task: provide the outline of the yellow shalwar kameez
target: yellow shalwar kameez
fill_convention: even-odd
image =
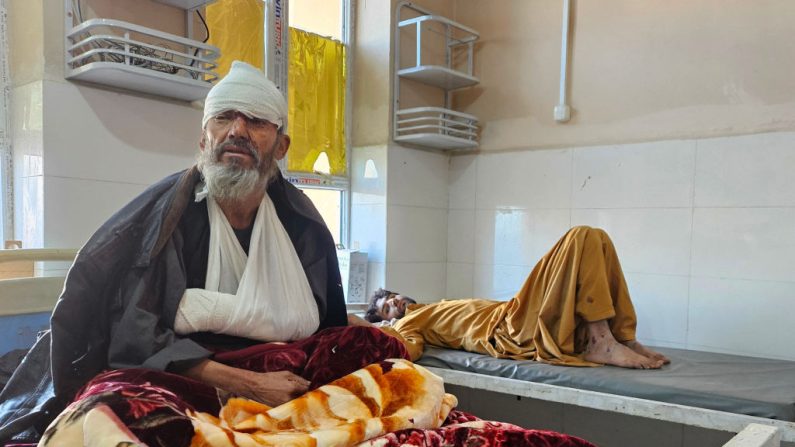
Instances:
[[[578,366],[596,366],[580,357],[585,345],[584,322],[593,322],[606,319],[615,338],[621,342],[635,339],[636,316],[614,246],[604,230],[587,227],[575,227],[568,231],[537,264],[516,296],[509,301],[501,302],[480,299],[446,300],[437,303],[410,305],[405,315],[391,328],[382,328],[388,333],[402,339],[414,361],[421,357],[425,343],[438,346],[486,354],[499,358],[530,359],[556,364]]]

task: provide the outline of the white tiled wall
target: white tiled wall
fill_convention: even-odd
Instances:
[[[388,179],[386,217],[386,246],[385,287],[411,296],[421,302],[436,301],[445,296],[447,287],[448,257],[448,175],[450,156],[445,154],[392,145],[388,151]]]
[[[14,89],[12,100],[15,109],[12,114],[16,190],[20,195],[16,201],[15,228],[25,247],[78,248],[113,213],[151,184],[171,173],[190,167],[194,163],[201,127],[201,111],[186,104],[130,95],[67,82],[39,81]]]
[[[683,140],[596,147],[454,156],[450,161],[446,296],[506,299],[516,292],[539,257],[572,225],[588,225],[606,228],[616,244],[639,317],[638,338],[652,344],[795,360],[795,346],[790,341],[795,334],[791,320],[795,310],[795,181],[795,132],[785,132],[699,140]]]

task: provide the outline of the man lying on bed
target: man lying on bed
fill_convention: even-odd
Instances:
[[[187,446],[194,434],[187,410],[217,414],[223,401],[217,390],[275,406],[371,363],[407,354],[400,342],[375,329],[347,327],[345,307],[333,239],[310,200],[281,176],[276,163],[286,155],[290,140],[284,132],[287,110],[283,96],[260,70],[236,61],[228,75],[209,92],[205,104],[197,166],[157,182],[108,220],[79,251],[51,320],[51,333],[40,339],[0,394],[0,445],[11,439],[36,442],[52,419],[62,413],[44,434],[43,445],[80,445],[113,424],[87,423],[114,414],[120,427],[127,427],[148,446]]]
[[[669,362],[666,357],[645,347],[635,340],[636,317],[623,274],[612,241],[603,230],[586,227],[575,227],[567,232],[547,254],[538,262],[518,294],[506,303],[479,299],[447,300],[432,304],[418,304],[410,298],[381,288],[373,294],[365,318],[371,323],[394,320],[394,324],[381,326],[383,330],[401,339],[415,360],[421,357],[425,343],[438,346],[486,354],[499,358],[532,359],[553,364],[587,366],[602,364],[631,368],[656,369]],[[349,317],[349,324],[370,324],[355,317]]]

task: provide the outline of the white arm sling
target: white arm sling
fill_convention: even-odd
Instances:
[[[206,196],[210,226],[210,239],[205,289],[187,289],[180,302],[174,324],[175,333],[182,334],[205,331],[243,337],[265,342],[298,340],[307,337],[316,331],[319,325],[318,308],[299,258],[287,233],[280,221],[270,197],[265,194],[257,212],[253,226],[248,257],[242,248],[221,208],[210,196]]]

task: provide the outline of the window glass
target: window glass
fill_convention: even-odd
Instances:
[[[345,117],[346,84],[345,61],[345,46],[337,41],[291,27],[290,32],[288,90],[289,115],[288,120],[288,133],[291,138],[291,148],[287,158],[287,171],[313,173],[315,164],[324,153],[327,158],[330,176],[346,176]]]
[[[310,198],[320,213],[334,238],[335,244],[340,244],[341,238],[341,212],[342,190],[325,189],[301,188],[306,195]]]
[[[347,45],[345,31],[349,19],[348,0],[290,0],[288,10],[290,31],[288,74],[288,102],[291,110],[288,119],[288,133],[291,138],[291,146],[284,163],[286,177],[306,193],[321,213],[337,244],[347,244],[347,211],[349,180],[347,169],[346,105],[348,84],[346,51]]]
[[[322,36],[329,37],[338,41],[343,41],[342,32],[342,1],[322,0],[290,0],[289,5],[289,22],[290,26]]]

